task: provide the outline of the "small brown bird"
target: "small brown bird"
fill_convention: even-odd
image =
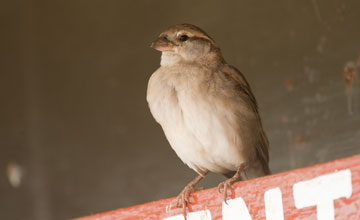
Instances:
[[[220,49],[211,37],[198,27],[188,24],[179,24],[168,28],[152,43],[151,47],[162,52],[161,65],[152,75],[149,81],[147,93],[147,99],[152,115],[161,126],[171,146],[182,161],[200,175],[187,185],[179,195],[177,201],[177,206],[182,207],[185,215],[190,193],[196,190],[194,186],[209,172],[219,173],[229,178],[218,186],[219,192],[223,192],[226,201],[228,190],[235,181],[259,177],[270,174],[269,164],[268,141],[263,129],[256,101],[248,83],[240,72],[234,67],[226,63],[222,56]]]

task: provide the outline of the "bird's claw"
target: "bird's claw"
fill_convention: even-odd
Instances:
[[[195,191],[194,187],[190,185],[187,185],[178,196],[176,200],[176,207],[179,208],[183,208],[183,213],[185,220],[186,218],[186,208],[188,204],[192,204],[192,202],[190,200],[190,194]]]
[[[176,202],[176,207],[179,208],[183,208],[183,215],[185,219],[186,220],[186,208],[188,204],[193,204],[193,201],[191,201],[191,196],[190,198],[191,193],[196,191],[201,190],[204,188],[202,187],[195,189],[194,186],[190,185],[187,185],[177,197]]]
[[[230,178],[231,179],[225,180],[227,181],[221,182],[218,186],[218,191],[219,193],[223,193],[223,199],[226,204],[227,204],[228,192],[229,188],[231,191],[233,188],[233,183],[235,182],[234,180]]]

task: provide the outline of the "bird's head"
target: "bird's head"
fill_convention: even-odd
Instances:
[[[181,62],[198,62],[206,64],[213,62],[217,59],[222,59],[221,57],[220,50],[212,38],[202,30],[194,25],[188,24],[179,24],[170,27],[163,31],[155,41],[151,45],[151,47],[157,50],[162,52],[162,58],[161,65],[169,65]]]

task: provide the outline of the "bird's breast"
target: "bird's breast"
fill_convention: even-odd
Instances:
[[[180,69],[163,69],[161,68],[153,74],[149,82],[147,98],[151,111],[155,119],[162,127],[166,136],[172,147],[181,159],[192,168],[196,170],[202,169],[221,173],[230,170],[236,170],[237,166],[244,160],[243,155],[242,139],[239,131],[235,112],[223,104],[221,94],[214,89],[214,83],[216,83],[209,72],[200,68]]]

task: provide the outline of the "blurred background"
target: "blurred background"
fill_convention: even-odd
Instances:
[[[171,25],[179,23],[191,23],[199,26],[211,35],[221,48],[225,59],[242,71],[248,80],[258,101],[264,126],[271,144],[271,169],[275,173],[345,157],[360,153],[360,86],[358,73],[360,69],[360,2],[355,0],[254,1],[250,0],[212,1],[151,1],[81,0],[63,1],[15,0],[0,2],[0,56],[0,211],[2,219],[26,219],[31,220],[66,219],[137,204],[177,195],[196,174],[179,160],[169,145],[160,127],[151,116],[145,99],[148,78],[159,67],[160,53],[148,47],[162,30]],[[211,174],[198,185],[212,188],[224,179],[220,175]]]

